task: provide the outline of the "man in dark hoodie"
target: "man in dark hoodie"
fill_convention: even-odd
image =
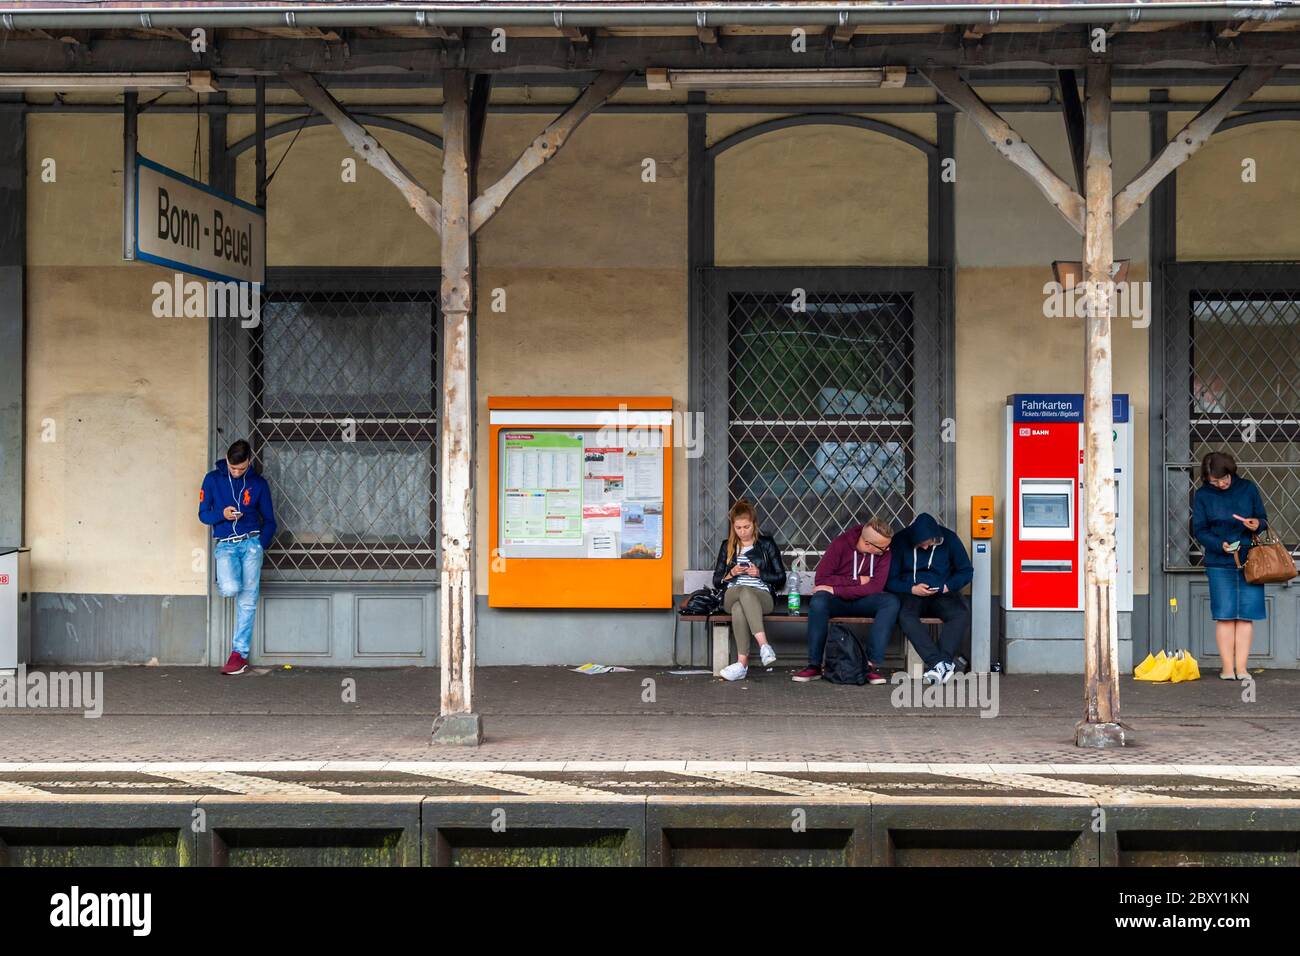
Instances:
[[[796,683],[821,679],[824,651],[828,635],[829,619],[834,616],[874,617],[868,640],[868,683],[883,684],[886,680],[879,670],[884,658],[886,646],[899,612],[900,599],[884,590],[890,572],[892,528],[888,521],[874,516],[868,522],[849,528],[831,542],[816,568],[814,592],[809,605],[808,644],[808,666],[791,677]]]
[[[891,569],[887,589],[900,597],[899,623],[905,635],[922,659],[926,668],[923,679],[926,684],[946,684],[955,673],[954,660],[970,622],[970,606],[960,591],[973,580],[973,567],[963,544],[953,531],[942,526],[929,513],[922,513],[893,540]],[[944,621],[938,645],[931,637],[921,617],[938,617]]]
[[[230,445],[226,458],[218,461],[215,468],[204,477],[199,497],[199,519],[212,528],[218,587],[221,596],[238,598],[231,656],[220,672],[227,675],[241,674],[247,669],[254,618],[257,606],[264,549],[271,543],[277,527],[268,482],[252,468],[251,446],[242,438]]]

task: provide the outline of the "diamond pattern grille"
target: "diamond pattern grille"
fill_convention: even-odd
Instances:
[[[252,443],[258,466],[271,485],[280,530],[266,553],[264,575],[277,580],[354,581],[424,578],[435,568],[438,362],[436,292],[429,291],[320,291],[284,288],[263,297],[260,326],[244,330],[236,320],[222,320],[217,335],[217,445],[220,453],[234,438],[245,437]]]
[[[927,506],[943,519],[946,509],[944,450],[934,442],[918,446],[918,411],[937,424],[946,398],[942,388],[918,393],[918,361],[938,369],[942,337],[918,333],[915,295],[907,291],[803,291],[802,302],[783,292],[711,287],[705,279],[705,322],[718,330],[714,347],[701,350],[702,378],[726,377],[726,455],[717,455],[711,443],[701,461],[704,498],[698,560],[709,566],[726,531],[726,510],[741,496],[755,502],[763,531],[774,535],[788,557],[806,552],[810,569],[832,538],[853,521],[880,513],[902,527],[916,511],[918,482],[928,490]]]
[[[1191,502],[1199,480],[1199,459],[1209,451],[1222,450],[1234,455],[1241,473],[1256,482],[1267,507],[1271,526],[1296,553],[1300,553],[1300,263],[1181,263],[1165,271],[1165,399],[1166,567],[1173,571],[1201,566],[1202,546],[1191,536]]]

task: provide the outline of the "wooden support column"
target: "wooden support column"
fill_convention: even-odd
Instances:
[[[521,183],[557,155],[576,128],[618,91],[631,74],[624,72],[603,72],[526,147],[509,170],[471,203],[490,87],[485,78],[476,83],[472,97],[468,71],[452,69],[443,72],[443,181],[441,202],[431,196],[361,124],[310,75],[288,71],[282,77],[312,107],[331,121],[356,152],[397,186],[416,214],[441,236],[441,285],[443,405],[440,421],[439,521],[440,535],[440,714],[433,724],[434,742],[476,745],[482,740],[482,722],[473,709],[475,649],[474,501],[472,486],[475,438],[473,412],[473,234],[488,223]]]
[[[470,187],[471,183],[469,77],[465,70],[443,71],[443,181],[441,201],[441,306],[443,330],[443,406],[440,423],[441,460],[439,478],[441,558],[440,565],[440,716],[434,721],[434,742],[477,745],[482,739],[481,719],[473,710],[474,668],[474,517],[471,490],[474,436],[471,404],[470,329],[473,300],[471,277]]]
[[[1084,271],[1086,284],[1085,463],[1084,672],[1085,676],[1084,717],[1076,729],[1076,745],[1092,747],[1124,746],[1126,732],[1120,724],[1118,669],[1118,620],[1115,600],[1117,569],[1112,387],[1113,362],[1111,301],[1114,229],[1110,136],[1111,114],[1111,67],[1107,64],[1089,64],[1086,76]]]

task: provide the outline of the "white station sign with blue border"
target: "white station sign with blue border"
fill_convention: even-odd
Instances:
[[[135,178],[135,258],[212,280],[263,283],[265,278],[265,211],[137,155]]]

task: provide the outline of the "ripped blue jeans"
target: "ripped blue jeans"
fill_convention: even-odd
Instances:
[[[260,575],[263,559],[263,550],[259,539],[255,536],[234,542],[218,541],[214,549],[218,590],[223,597],[237,598],[235,626],[232,643],[233,650],[245,658],[249,657],[251,639],[260,586]]]

